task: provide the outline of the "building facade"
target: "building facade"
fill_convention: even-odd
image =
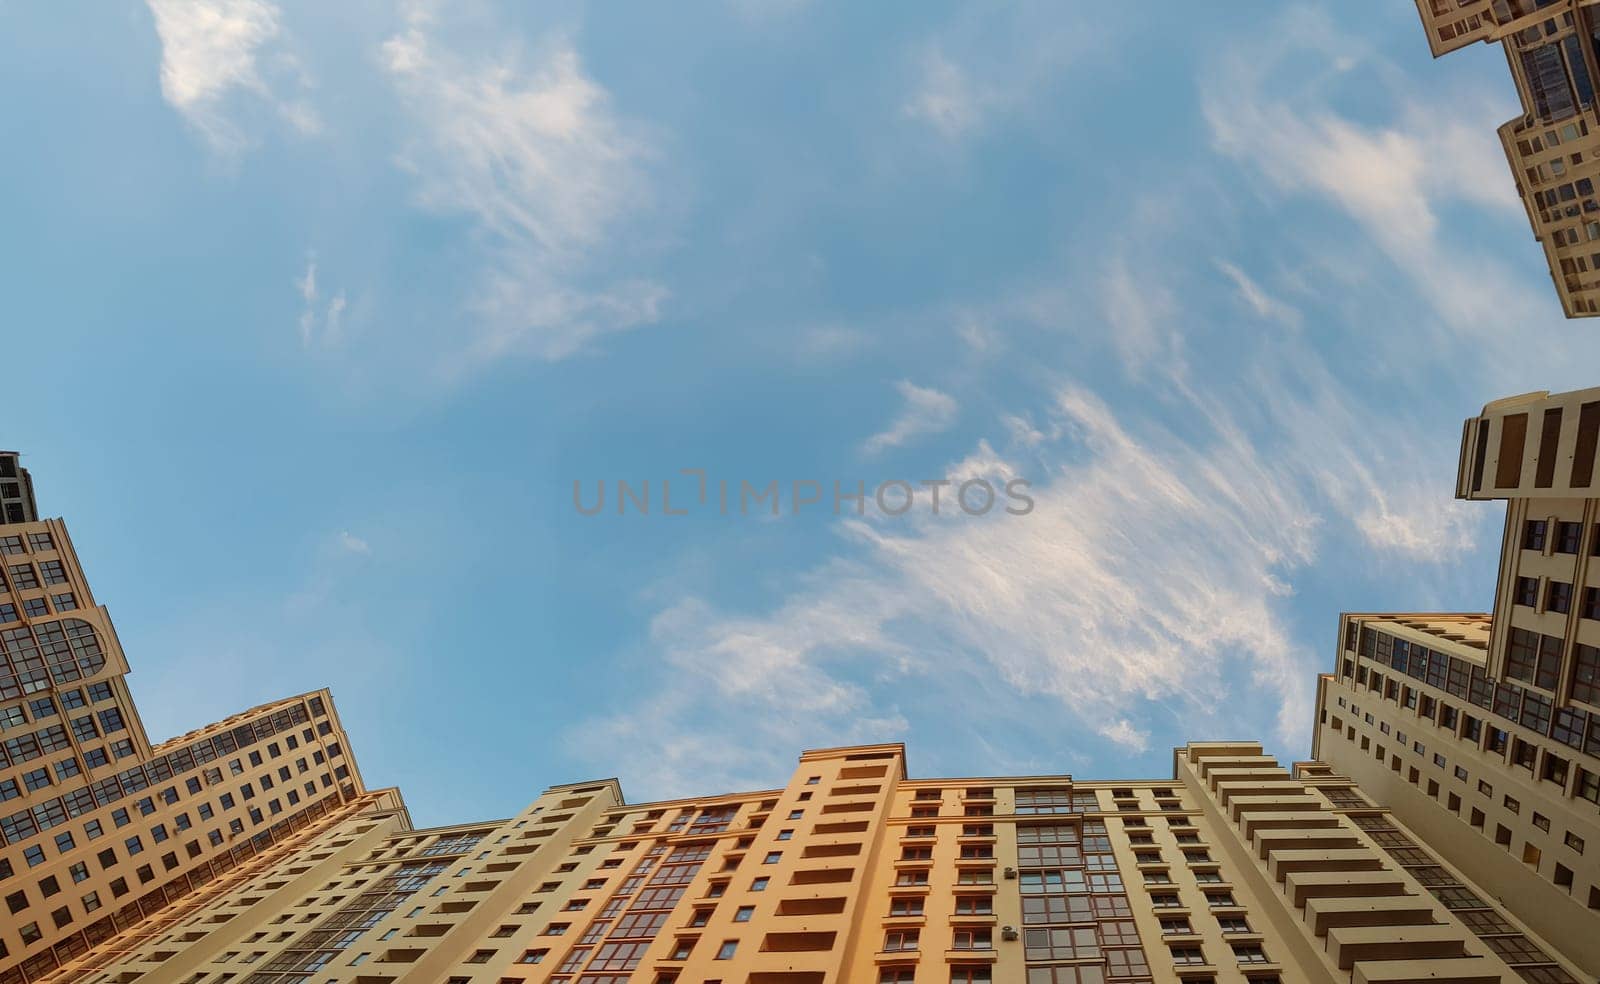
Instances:
[[[133,929],[264,852],[351,811],[378,810],[405,817],[397,792],[366,790],[330,695],[325,690],[271,702],[157,745],[150,743],[125,680],[129,667],[105,607],[97,604],[61,519],[39,519],[31,480],[14,452],[0,452],[0,906],[0,984],[41,981],[97,944]]]
[[[1568,318],[1600,315],[1600,206],[1596,199],[1595,182],[1600,179],[1600,117],[1595,102],[1595,79],[1600,78],[1600,7],[1591,0],[1416,0],[1432,52],[1438,56],[1478,41],[1502,44],[1523,111],[1497,131],[1536,239],[1542,244],[1555,287]]]
[[[1253,743],[1195,743],[1176,750],[1169,781],[1076,782],[1067,776],[912,779],[898,744],[808,751],[780,789],[629,805],[613,780],[552,788],[514,818],[428,830],[406,830],[399,818],[352,817],[324,826],[297,852],[223,884],[130,941],[115,940],[64,969],[65,979],[100,984],[893,984],[1113,984],[1143,982],[1571,982],[1590,978],[1486,890],[1428,848],[1425,838],[1326,763],[1285,769]]]
[[[1338,666],[1320,680],[1313,756],[1352,777],[1463,873],[1513,904],[1519,917],[1594,978],[1600,975],[1600,476],[1595,472],[1600,433],[1600,388],[1556,395],[1537,393],[1494,402],[1463,426],[1457,498],[1506,501],[1506,517],[1492,613],[1344,614],[1340,620]]]

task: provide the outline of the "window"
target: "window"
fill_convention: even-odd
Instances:
[[[966,927],[959,927],[953,930],[953,949],[962,950],[987,950],[992,949],[992,930],[987,927],[970,928]]]
[[[1600,648],[1578,643],[1574,648],[1574,672],[1572,688],[1572,698],[1600,708]]]
[[[918,896],[909,898],[897,898],[892,900],[889,913],[890,917],[903,917],[922,916],[924,912],[924,897]]]
[[[730,940],[722,943],[717,952],[714,959],[719,960],[731,960],[737,951],[737,941]]]
[[[1150,977],[1150,969],[1145,959],[1142,949],[1136,947],[1125,949],[1110,949],[1105,951],[1107,966],[1107,976],[1115,978],[1138,977]]]
[[[759,892],[763,891],[767,888],[770,881],[768,877],[763,876],[753,879],[750,888],[750,892]]]
[[[1039,789],[1017,789],[1015,795],[1015,813],[1019,815],[1062,814],[1076,812],[1073,806],[1071,792],[1064,788],[1043,788]]]
[[[1539,551],[1543,551],[1547,536],[1547,520],[1527,520],[1525,524],[1522,544],[1524,549]]]
[[[735,912],[733,922],[749,922],[753,916],[754,910],[754,906],[741,906]]]
[[[1233,953],[1237,962],[1241,964],[1259,964],[1269,962],[1268,958],[1260,945],[1252,943],[1232,944]]]
[[[1553,580],[1549,582],[1546,597],[1546,607],[1548,611],[1563,614],[1569,613],[1571,609],[1572,595],[1572,584]]]
[[[1099,923],[1098,928],[1102,944],[1109,946],[1130,945],[1138,945],[1139,941],[1138,933],[1135,924],[1132,920],[1109,920]]]
[[[993,900],[991,896],[958,896],[955,901],[955,911],[957,915],[988,915],[993,914]],[[922,913],[922,900],[918,898],[916,915]]]
[[[1176,945],[1169,948],[1172,959],[1175,965],[1184,966],[1203,965],[1207,962],[1201,946],[1187,945]]]
[[[1554,552],[1560,554],[1576,554],[1580,552],[1583,530],[1582,524],[1578,522],[1559,522],[1557,525]]]
[[[1239,917],[1222,917],[1217,920],[1223,934],[1233,934],[1250,933],[1251,929],[1246,919]]]
[[[1514,594],[1514,604],[1531,608],[1537,606],[1539,581],[1537,578],[1523,577],[1519,576],[1516,580]]]
[[[1101,953],[1095,930],[1089,927],[1074,928],[1048,928],[1028,929],[1024,931],[1025,958],[1029,961],[1042,961],[1098,957]]]
[[[886,933],[883,948],[883,952],[891,952],[914,951],[918,949],[919,943],[919,931],[914,930],[891,930]]]

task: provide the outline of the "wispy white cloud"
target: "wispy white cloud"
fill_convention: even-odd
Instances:
[[[1198,718],[1227,703],[1226,676],[1240,668],[1279,708],[1266,722],[1283,736],[1300,731],[1309,712],[1308,678],[1316,657],[1295,643],[1272,604],[1286,574],[1312,559],[1316,523],[1290,467],[1259,452],[1236,431],[1225,427],[1190,445],[1157,427],[1134,435],[1107,405],[1079,386],[1062,389],[1048,412],[1053,439],[1035,427],[1029,440],[1048,444],[1055,464],[1034,490],[1037,506],[1029,516],[925,521],[903,530],[851,520],[840,526],[857,559],[831,562],[807,577],[779,608],[762,616],[728,615],[693,597],[663,611],[652,634],[673,672],[652,698],[584,730],[585,741],[605,733],[608,748],[631,748],[630,737],[652,734],[701,752],[694,735],[713,717],[718,730],[745,740],[722,743],[711,769],[733,781],[774,768],[772,757],[795,742],[838,742],[903,736],[903,715],[884,694],[915,691],[922,718],[979,700],[988,719],[1025,720],[1028,701],[1043,700],[1064,720],[1135,752],[1149,746],[1149,727],[1138,723],[1147,704],[1168,704]],[[982,445],[949,473],[1017,474],[1007,457]],[[684,791],[674,768],[651,792]]]
[[[317,261],[314,254],[307,258],[307,265],[302,275],[296,282],[296,289],[302,301],[301,313],[298,319],[298,327],[302,345],[308,347],[315,345],[330,346],[339,342],[344,310],[347,305],[346,293],[341,289],[325,305],[321,305],[321,295],[319,291]]]
[[[1159,279],[1134,273],[1126,257],[1118,257],[1109,264],[1101,282],[1101,300],[1105,321],[1110,330],[1108,334],[1126,369],[1135,375],[1150,369],[1169,376],[1178,377],[1184,373],[1183,345],[1178,320],[1179,309],[1173,296]]]
[[[613,113],[607,91],[585,73],[575,47],[565,37],[552,37],[533,55],[456,51],[438,40],[432,15],[420,7],[403,31],[382,44],[382,60],[414,122],[415,132],[399,161],[415,177],[417,203],[431,211],[468,217],[475,224],[484,253],[483,271],[467,302],[479,325],[446,362],[459,373],[513,354],[555,361],[579,353],[600,337],[656,321],[667,291],[649,279],[608,279],[597,274],[593,262],[621,221],[644,204],[650,193],[641,167],[650,150],[640,133]]]
[[[906,78],[900,109],[902,116],[932,129],[942,139],[954,143],[979,137],[1001,120],[1026,113],[1035,105],[1050,99],[1057,83],[1095,53],[1094,38],[1101,42],[1118,28],[1118,12],[1104,7],[1094,11],[1092,22],[1056,2],[1024,0],[999,7],[977,5],[957,6],[955,15],[928,37],[917,42],[908,50]]]
[[[1298,325],[1301,319],[1300,312],[1292,306],[1271,295],[1243,270],[1231,262],[1219,259],[1215,262],[1218,268],[1236,287],[1240,298],[1257,317],[1292,327]]]
[[[973,80],[963,68],[955,63],[939,48],[931,47],[922,54],[914,91],[903,108],[904,115],[928,124],[948,139],[961,138],[979,125],[986,105],[993,103],[995,95]]]
[[[959,405],[953,397],[936,389],[918,386],[903,379],[895,385],[904,402],[901,411],[885,430],[869,437],[863,444],[862,451],[872,455],[889,448],[901,446],[916,438],[938,433],[948,429],[955,421],[959,412]]]
[[[798,333],[795,350],[802,358],[819,361],[831,361],[854,355],[871,346],[874,340],[865,333],[850,327],[829,324],[811,327]]]
[[[281,49],[266,57],[273,45],[283,42],[282,12],[273,0],[147,0],[162,45],[161,86],[164,98],[196,128],[216,151],[233,154],[253,141],[235,119],[239,98],[249,96],[268,104],[298,132],[313,133],[322,127],[316,111],[302,98],[305,79],[293,55]],[[285,94],[275,93],[273,83],[295,91]]]
[[[1533,285],[1511,274],[1503,264],[1439,233],[1441,209],[1460,203],[1504,217],[1508,236],[1525,218],[1494,134],[1500,122],[1516,113],[1515,104],[1502,96],[1453,94],[1448,106],[1423,103],[1408,91],[1395,67],[1371,52],[1349,53],[1361,47],[1320,12],[1296,6],[1273,24],[1273,30],[1221,56],[1202,83],[1202,107],[1216,150],[1259,172],[1279,192],[1322,197],[1349,215],[1396,266],[1407,275],[1450,330],[1468,334],[1513,360],[1523,355],[1503,327],[1509,310],[1533,317],[1550,308],[1545,285]],[[1395,111],[1387,123],[1356,122],[1334,108],[1338,82],[1357,64],[1365,65],[1364,77],[1389,81]]]

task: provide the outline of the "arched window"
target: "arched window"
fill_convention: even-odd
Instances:
[[[56,684],[70,683],[97,674],[105,665],[104,654],[93,626],[80,619],[65,619],[36,625],[31,630],[26,626],[0,631],[0,650],[6,658],[0,662],[0,700],[45,690],[53,679]]]

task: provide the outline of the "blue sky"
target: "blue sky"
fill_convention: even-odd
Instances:
[[[1085,777],[1169,775],[1169,748],[1190,738],[1259,737],[1284,757],[1308,753],[1314,674],[1329,664],[1339,610],[1481,609],[1489,604],[1500,510],[1452,501],[1459,423],[1489,398],[1596,384],[1600,333],[1562,318],[1493,133],[1517,109],[1501,53],[1482,45],[1434,63],[1408,2],[1229,3],[1196,18],[1191,4],[830,4],[815,0],[737,0],[651,5],[166,0],[82,10],[0,0],[6,426],[0,444],[26,450],[46,512],[67,517],[99,598],[113,611],[148,729],[159,738],[292,691],[332,686],[370,783],[399,783],[422,824],[510,814],[548,784],[618,774],[633,799],[781,783],[802,747],[905,739],[916,775],[1069,772]],[[661,480],[686,467],[735,481],[882,481],[982,475],[1025,476],[1037,502],[1031,515],[578,516],[572,482]]]

